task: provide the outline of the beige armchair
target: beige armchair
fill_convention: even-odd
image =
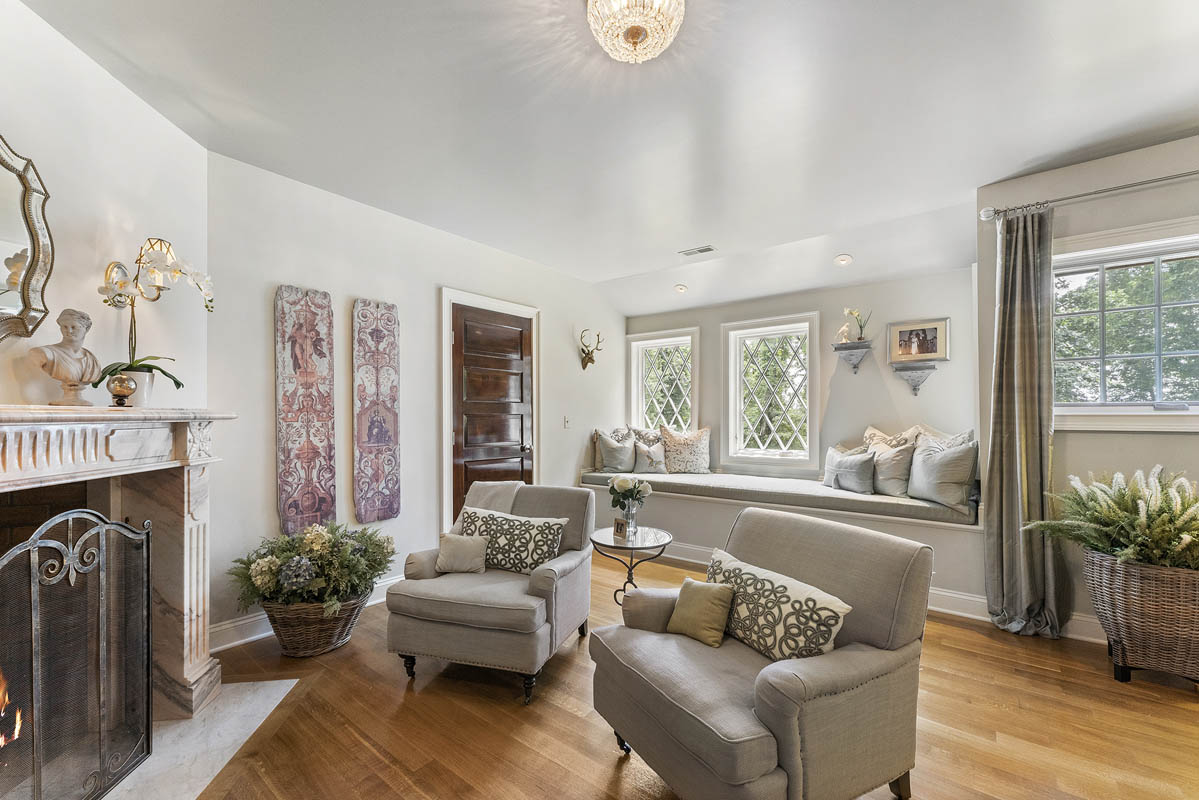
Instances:
[[[690,800],[849,800],[887,783],[898,797],[910,797],[908,774],[915,764],[919,665],[933,554],[925,545],[852,526],[787,513],[748,508],[733,525],[726,549],[738,559],[783,573],[834,594],[852,606],[829,654],[773,662],[728,635],[719,649],[665,631],[678,590],[632,590],[623,601],[624,624],[595,630],[589,649],[594,663],[594,707],[613,726],[619,747],[627,753],[630,745],[683,798]]]
[[[520,486],[509,511],[518,516],[568,518],[557,556],[528,575],[491,568],[481,573],[440,574],[434,569],[438,549],[412,553],[405,562],[405,578],[388,589],[388,650],[402,656],[408,676],[414,678],[416,657],[427,657],[521,673],[524,677],[525,703],[530,702],[538,674],[544,664],[573,631],[585,637],[590,606],[591,538],[594,527],[594,494],[588,489],[540,486]]]

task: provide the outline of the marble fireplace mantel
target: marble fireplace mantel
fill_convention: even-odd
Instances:
[[[189,718],[219,693],[222,668],[209,652],[209,467],[216,462],[211,435],[213,422],[235,419],[236,415],[205,410],[0,405],[0,493],[75,482],[86,482],[88,507],[114,520],[153,521],[152,548],[154,713],[155,719]]]

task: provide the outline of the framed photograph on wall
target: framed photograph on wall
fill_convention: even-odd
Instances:
[[[889,363],[897,363],[927,361],[949,361],[949,317],[889,323],[888,328]]]

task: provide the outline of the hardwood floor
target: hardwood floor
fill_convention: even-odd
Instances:
[[[416,680],[407,681],[401,660],[385,650],[386,611],[382,604],[366,610],[350,644],[316,659],[284,659],[272,637],[220,653],[226,682],[299,677],[299,683],[203,793],[202,800],[271,800],[419,798],[477,798],[481,800],[628,798],[632,800],[663,800],[676,797],[636,755],[622,759],[609,726],[590,708],[592,665],[584,641],[572,636],[542,672],[533,705],[523,707],[520,676],[418,659]],[[1191,685],[1163,686],[1136,672],[1130,685],[1113,681],[1103,647],[1086,643],[1018,638],[985,624],[933,614],[927,627],[922,665],[917,765],[912,774],[913,796],[927,800],[1015,800],[1019,798],[1107,798],[1168,800],[1199,797],[1199,696]],[[598,558],[593,568],[592,628],[620,621],[611,593],[624,576]],[[691,572],[660,563],[637,568],[641,586],[676,586]],[[892,796],[884,786],[865,797],[878,800]]]

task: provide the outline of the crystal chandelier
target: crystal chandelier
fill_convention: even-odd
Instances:
[[[682,23],[685,9],[685,0],[588,0],[587,9],[588,22],[595,38],[607,53],[616,60],[631,63],[640,63],[659,56],[673,41]]]

